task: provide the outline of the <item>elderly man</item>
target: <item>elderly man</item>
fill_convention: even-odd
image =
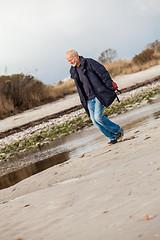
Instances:
[[[90,58],[86,58],[79,56],[76,50],[72,49],[72,50],[67,51],[66,56],[67,61],[71,64],[70,74],[72,79],[73,78],[77,87],[77,88],[81,102],[88,115],[91,119],[93,123],[104,135],[110,139],[108,145],[114,144],[122,140],[123,134],[123,129],[118,125],[111,121],[103,115],[104,107],[105,106],[107,107],[115,100],[116,96],[112,83],[112,80],[108,72],[103,65],[94,60]]]

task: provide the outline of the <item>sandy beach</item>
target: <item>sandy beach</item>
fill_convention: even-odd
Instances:
[[[73,239],[79,240],[84,239],[114,239],[129,240],[142,239],[147,240],[156,239],[160,239],[160,189],[158,183],[160,180],[160,147],[159,149],[160,137],[159,133],[160,125],[160,119],[144,126],[127,132],[123,141],[110,147],[104,144],[78,157],[73,158],[62,164],[53,167],[29,178],[9,188],[0,191],[0,210],[2,218],[0,225],[0,233],[1,239],[13,240],[20,239],[41,240],[46,239],[50,240]]]
[[[140,239],[145,240],[160,239],[160,190],[159,186],[160,176],[160,119],[157,119],[147,124],[130,130],[126,130],[123,141],[112,146],[108,146],[105,141],[91,150],[72,158],[65,162],[54,166],[44,171],[30,177],[6,189],[0,190],[0,211],[1,215],[0,228],[0,239],[5,240],[66,240],[81,240],[85,239],[98,240],[118,240],[135,240]]]

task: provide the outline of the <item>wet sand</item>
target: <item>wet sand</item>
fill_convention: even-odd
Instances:
[[[159,186],[160,176],[160,119],[125,133],[124,141],[109,147],[103,142],[99,147],[95,147],[92,151],[85,152],[84,154],[70,159],[66,162],[52,167],[21,182],[9,188],[0,191],[0,211],[1,215],[0,228],[0,233],[1,239],[10,240],[22,239],[39,240],[63,240],[78,240],[87,239],[98,240],[102,239],[117,240],[130,240],[141,239],[145,240],[160,239],[160,190]]]

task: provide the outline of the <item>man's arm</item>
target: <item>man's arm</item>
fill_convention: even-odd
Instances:
[[[112,83],[110,74],[109,73],[103,65],[93,59],[89,58],[88,59],[87,61],[88,63],[91,67],[92,68],[92,72],[93,72],[99,76],[99,77],[106,87],[107,87],[114,90]]]

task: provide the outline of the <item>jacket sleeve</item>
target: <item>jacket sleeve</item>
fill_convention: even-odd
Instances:
[[[91,66],[94,73],[95,72],[98,77],[99,75],[99,77],[106,87],[107,87],[114,90],[112,83],[112,81],[111,77],[109,73],[103,65],[93,59],[90,59],[89,57],[88,62]]]

